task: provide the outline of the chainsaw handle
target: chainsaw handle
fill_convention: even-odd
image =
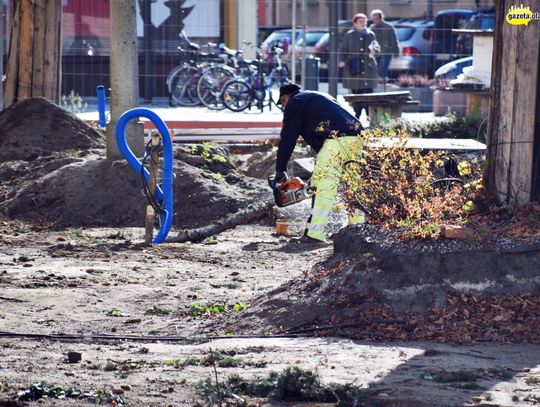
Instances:
[[[276,181],[276,175],[272,175],[268,177],[268,183],[271,189],[278,187],[276,186],[290,179],[286,172],[283,172],[283,178],[282,178],[278,181]]]

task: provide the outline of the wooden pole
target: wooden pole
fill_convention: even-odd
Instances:
[[[7,107],[13,103],[16,99],[17,90],[19,61],[20,57],[19,48],[19,37],[21,21],[20,19],[21,15],[19,11],[21,7],[21,2],[14,2],[13,17],[11,24],[10,41],[8,55],[8,62],[6,75],[7,79],[4,97],[4,107]]]
[[[116,143],[115,132],[117,123],[121,115],[126,111],[139,105],[139,80],[136,22],[136,7],[135,0],[115,0],[109,2],[110,8],[110,24],[111,28],[110,59],[111,100],[110,105],[111,119],[107,127],[106,137],[107,159],[111,160],[124,159]],[[142,122],[130,121],[125,128],[127,142],[136,156],[142,156],[144,149],[144,130]]]
[[[151,145],[152,147],[152,152],[150,156],[150,160],[149,171],[150,175],[149,186],[149,192],[155,196],[156,190],[158,171],[158,164],[159,156],[157,147],[161,141],[161,136],[158,134],[152,135]],[[153,233],[155,217],[155,211],[152,205],[148,203],[146,212],[145,229],[145,245],[151,245],[153,238]]]
[[[62,53],[61,16],[62,11],[61,6],[61,2],[57,0],[45,0],[46,13],[45,18],[46,24],[44,28],[45,46],[45,58],[43,62],[43,96],[49,100],[55,102],[60,101],[61,87],[61,57]]]
[[[15,102],[34,96],[42,96],[57,104],[59,100],[59,93],[61,42],[60,34],[61,18],[61,0],[15,0],[11,26],[7,73],[7,80],[4,98],[5,108]]]
[[[4,43],[3,38],[0,41],[0,111],[3,110],[4,86],[3,82],[4,70],[3,65],[4,67]],[[0,35],[3,35],[5,26],[4,23],[4,15],[3,2],[4,1],[0,0]],[[6,20],[6,26],[7,24],[7,18]]]

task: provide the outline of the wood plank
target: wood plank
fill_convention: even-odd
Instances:
[[[19,50],[20,44],[20,27],[21,23],[20,18],[21,17],[20,10],[21,5],[20,2],[14,2],[13,16],[11,23],[11,28],[7,72],[6,71],[7,80],[4,98],[4,109],[16,101],[15,99],[17,92],[18,74],[20,54]]]
[[[503,38],[502,43],[502,65],[500,81],[501,85],[500,104],[500,113],[498,119],[497,150],[497,155],[494,160],[495,170],[495,191],[500,201],[505,203],[511,196],[512,192],[511,190],[510,179],[512,140],[512,123],[514,120],[514,109],[516,78],[517,48],[521,46],[518,42],[517,32],[519,27],[513,26],[504,22],[500,22],[502,29]],[[504,8],[508,11],[510,0],[505,0]]]
[[[261,129],[253,128],[248,129],[242,128],[233,129],[235,128],[224,129],[204,128],[198,128],[196,129],[173,129],[175,134],[203,135],[220,135],[239,134],[246,135],[269,134],[280,134],[280,129],[259,128]]]
[[[407,91],[397,91],[379,92],[375,92],[367,94],[350,94],[351,96],[358,95],[364,95],[374,97],[406,97],[410,96],[410,91],[406,90]],[[348,96],[350,95],[346,95],[344,96]]]
[[[195,142],[208,141],[231,142],[259,142],[267,140],[275,140],[279,139],[279,134],[267,134],[245,135],[239,135],[231,133],[227,135],[206,134],[189,135],[191,134],[173,134],[172,138],[173,142]]]
[[[18,87],[16,96],[15,96],[18,101],[26,99],[31,96],[32,86],[33,53],[32,51],[34,31],[34,6],[32,0],[21,0],[20,49],[19,71],[18,80]]]
[[[62,48],[61,25],[61,0],[46,0],[46,21],[45,34],[47,47],[44,70],[44,96],[54,103],[58,103],[60,99],[61,79],[61,52]]]
[[[533,164],[536,100],[536,86],[531,85],[537,83],[539,56],[539,46],[518,46],[517,51],[517,57],[514,118],[512,127],[513,141],[510,175],[510,183],[513,188],[514,203],[519,206],[531,201],[532,194]],[[518,44],[540,44],[540,28],[539,24],[533,24],[517,31],[517,38]]]
[[[415,138],[408,138],[405,147],[409,149],[415,149],[439,151],[482,151],[486,149],[486,145],[473,139],[451,139],[447,138],[443,139]],[[396,144],[401,142],[401,140],[397,138],[379,138],[372,141],[369,145],[370,147],[379,148],[389,148]]]
[[[49,44],[46,43],[45,29],[46,23],[46,0],[34,0],[34,32],[32,48],[33,57],[32,74],[32,82],[31,96],[44,96],[44,75],[46,48]]]

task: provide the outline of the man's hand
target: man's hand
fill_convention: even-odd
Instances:
[[[275,183],[278,184],[288,179],[286,172],[282,171],[276,171],[274,179],[275,179]]]
[[[282,171],[276,171],[275,175],[272,177],[271,175],[268,179],[269,186],[273,189],[275,189],[277,185],[287,180],[288,178],[286,172]]]

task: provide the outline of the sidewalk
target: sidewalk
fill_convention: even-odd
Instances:
[[[241,112],[233,112],[227,109],[218,111],[209,109],[203,106],[191,107],[169,107],[167,99],[164,98],[153,103],[139,106],[152,110],[165,122],[170,130],[185,134],[207,134],[206,130],[213,129],[212,134],[218,134],[217,129],[222,129],[228,134],[235,130],[252,129],[254,133],[258,129],[266,129],[258,133],[272,133],[276,138],[279,134],[284,113],[273,105],[270,111],[267,107],[263,112],[255,108]],[[403,113],[403,119],[414,121],[429,121],[435,118],[434,113]],[[97,122],[98,118],[97,106],[91,105],[88,111],[77,115],[83,120]],[[341,106],[354,115],[352,107],[342,97],[348,92],[339,83],[337,99]],[[364,112],[360,120],[364,127],[369,127],[369,122]],[[328,90],[328,83],[319,83],[319,90],[324,92]],[[154,127],[144,118],[146,129]],[[190,129],[197,131],[186,132]],[[383,91],[382,87],[376,91]],[[239,133],[246,133],[246,131],[239,131]]]

